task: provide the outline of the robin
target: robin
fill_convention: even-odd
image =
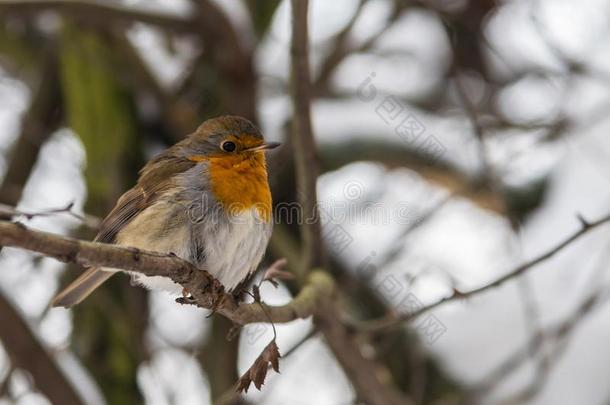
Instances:
[[[272,202],[266,167],[265,151],[277,147],[279,143],[265,143],[260,131],[248,120],[234,116],[223,116],[205,121],[195,132],[149,161],[140,172],[137,184],[120,197],[116,205],[102,223],[95,241],[109,243],[176,255],[209,272],[219,280],[228,292],[234,291],[252,275],[262,259],[272,231]],[[70,307],[79,303],[118,270],[109,268],[90,268],[54,298],[53,306]],[[131,273],[133,282],[152,289],[160,289],[179,294],[183,289],[167,277],[148,277],[138,273]]]

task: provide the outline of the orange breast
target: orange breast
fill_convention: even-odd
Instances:
[[[246,158],[240,156],[209,158],[209,166],[211,187],[215,197],[222,205],[234,215],[256,207],[261,218],[267,221],[271,218],[272,201],[268,181],[265,158],[261,152]]]

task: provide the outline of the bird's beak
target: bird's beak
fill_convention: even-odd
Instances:
[[[258,146],[246,149],[245,150],[245,151],[252,152],[268,150],[274,149],[281,145],[280,143],[276,142],[268,142]]]

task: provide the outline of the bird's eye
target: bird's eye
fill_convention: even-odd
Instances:
[[[234,142],[228,141],[226,141],[221,144],[221,149],[227,152],[232,152],[236,150],[236,145]]]

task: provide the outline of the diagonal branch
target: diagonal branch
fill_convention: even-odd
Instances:
[[[311,272],[306,285],[294,299],[287,304],[279,306],[269,306],[257,303],[245,304],[238,304],[232,296],[224,292],[219,282],[205,270],[198,269],[194,265],[175,256],[100,243],[83,241],[39,231],[28,229],[24,225],[0,220],[0,245],[34,251],[61,261],[78,264],[84,266],[107,267],[142,273],[148,276],[161,276],[168,277],[188,290],[193,298],[186,302],[207,309],[212,309],[240,325],[271,320],[276,323],[286,323],[298,319],[306,318],[315,312],[321,301],[327,300],[332,294],[334,288],[332,279],[323,272],[315,271]]]
[[[118,5],[114,3],[88,0],[0,0],[0,13],[37,13],[50,10],[91,22],[108,23],[109,21],[134,22],[146,23],[179,33],[191,33],[199,31],[196,19],[173,16],[156,12],[143,11]]]
[[[499,402],[503,404],[516,404],[525,403],[543,389],[554,367],[565,353],[569,346],[569,341],[579,326],[591,316],[608,304],[610,297],[606,286],[602,286],[591,294],[577,306],[575,310],[565,319],[545,329],[544,333],[534,335],[526,341],[525,345],[517,350],[497,368],[491,371],[485,380],[474,386],[473,393],[478,397],[489,394],[492,389],[500,384],[502,379],[514,371],[532,358],[532,352],[545,352],[545,360],[531,383],[527,384],[525,388],[514,393],[510,397]]]
[[[57,126],[61,115],[55,106],[58,90],[56,60],[47,53],[42,65],[42,77],[29,110],[23,120],[22,131],[12,154],[10,162],[0,188],[0,202],[14,205],[20,201],[24,187],[28,180],[38,157],[42,145]],[[4,294],[0,293],[0,330],[0,339],[10,358],[11,367],[18,367],[28,371],[32,375],[36,388],[46,396],[50,402],[71,405],[80,405],[84,402],[70,380],[59,367],[19,312]],[[34,216],[36,214],[21,212],[11,207],[0,204],[0,218],[11,218],[15,215]],[[8,385],[11,374],[7,374],[4,382],[0,384],[0,398],[4,396],[4,390]]]
[[[610,297],[608,285],[603,282],[606,276],[610,253],[607,243],[598,261],[596,268],[586,282],[589,287],[590,291],[566,318],[544,328],[540,326],[533,331],[527,341],[490,372],[486,373],[485,378],[470,388],[478,397],[485,396],[506,380],[518,369],[530,361],[536,361],[535,370],[536,376],[521,393],[512,396],[513,401],[502,401],[506,403],[523,403],[542,389],[550,374],[567,347],[570,338],[579,326],[591,315],[608,303]]]
[[[392,10],[382,27],[375,32],[361,44],[357,45],[350,44],[349,37],[351,33],[352,29],[362,12],[364,2],[360,3],[355,13],[342,31],[337,35],[332,49],[323,62],[318,76],[313,85],[316,95],[325,95],[329,93],[329,82],[339,66],[348,56],[369,51],[375,46],[382,36],[392,28],[394,24],[401,16],[404,10],[404,5],[400,1],[396,1]]]
[[[59,90],[57,74],[57,63],[50,51],[45,50],[43,59],[40,64],[41,70],[40,82],[34,92],[34,96],[28,111],[22,120],[21,132],[11,153],[10,160],[3,179],[0,185],[0,202],[11,205],[17,205],[21,197],[23,190],[38,159],[41,148],[60,123],[61,117],[61,112],[57,105],[57,99],[59,95]]]
[[[136,48],[128,39],[125,31],[117,32],[111,30],[108,34],[112,36],[112,45],[129,66],[129,75],[135,92],[141,88],[145,89],[151,93],[161,110],[161,114],[169,129],[173,138],[177,141],[183,140],[185,134],[191,133],[198,125],[199,116],[198,118],[194,107],[190,105],[185,101],[163,87],[138,52]]]
[[[516,267],[504,275],[490,282],[472,290],[465,292],[454,290],[453,294],[440,300],[419,309],[411,313],[406,314],[402,316],[394,313],[391,313],[381,318],[370,321],[366,321],[353,326],[362,331],[372,333],[380,333],[401,325],[403,322],[412,320],[419,316],[448,302],[472,297],[499,286],[507,281],[518,277],[528,270],[549,259],[572,243],[591,231],[609,222],[610,222],[610,214],[595,221],[591,222],[579,217],[582,225],[580,229],[559,243],[551,249],[537,257]]]
[[[0,293],[0,326],[0,342],[5,346],[13,367],[18,367],[28,371],[32,375],[35,385],[53,404],[80,405],[85,403],[73,386],[35,335],[14,306]]]

